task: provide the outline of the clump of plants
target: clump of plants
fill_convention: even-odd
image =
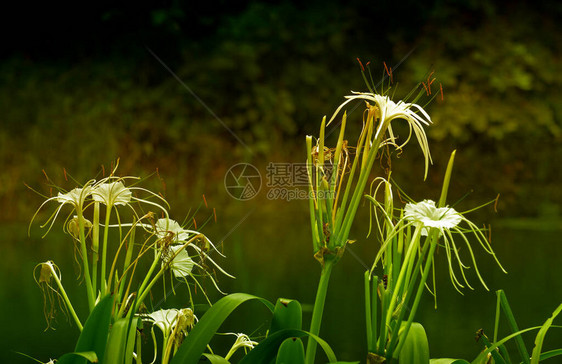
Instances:
[[[62,283],[62,273],[53,261],[37,264],[35,277],[45,296],[47,322],[52,318],[52,307],[58,304],[67,312],[81,332],[74,351],[59,358],[57,363],[173,363],[198,363],[202,357],[212,363],[228,363],[238,349],[244,349],[243,363],[316,363],[318,345],[329,363],[340,363],[329,344],[321,338],[321,326],[331,273],[352,241],[350,232],[362,201],[367,201],[372,216],[370,234],[379,242],[376,257],[364,275],[364,307],[356,311],[364,314],[367,351],[361,361],[369,363],[469,363],[463,359],[430,359],[428,341],[422,323],[416,321],[417,308],[424,293],[436,296],[434,263],[437,249],[444,251],[451,282],[456,290],[474,289],[468,272],[472,271],[484,289],[488,288],[478,269],[475,249],[481,249],[494,259],[499,269],[505,271],[495,254],[487,231],[469,219],[469,213],[483,205],[462,212],[448,204],[447,195],[453,172],[455,150],[451,153],[438,200],[410,198],[393,180],[390,164],[383,175],[374,175],[373,166],[383,157],[388,157],[415,141],[423,153],[426,175],[432,161],[425,130],[431,123],[431,117],[420,104],[421,100],[442,96],[442,88],[437,92],[431,75],[402,100],[392,101],[392,70],[387,68],[381,83],[376,87],[368,70],[361,65],[368,92],[354,92],[336,110],[331,118],[322,120],[318,137],[306,136],[310,221],[313,253],[321,272],[310,325],[303,329],[302,310],[299,301],[281,298],[274,304],[262,298],[244,293],[230,294],[213,303],[206,295],[202,280],[206,279],[220,292],[215,275],[231,276],[217,264],[218,251],[208,238],[185,223],[179,223],[168,216],[168,204],[163,197],[140,186],[137,177],[117,177],[116,166],[108,177],[89,181],[69,191],[62,191],[46,200],[40,208],[52,204],[58,204],[43,226],[49,232],[61,214],[65,215],[63,227],[75,245],[75,257],[81,266],[88,305],[87,320],[78,315]],[[504,344],[512,339],[516,342],[518,362],[534,363],[562,354],[562,349],[543,352],[544,337],[562,308],[562,304],[542,326],[520,330],[502,290],[497,292],[495,331],[492,340],[479,330],[478,335],[483,347],[472,363],[514,363]],[[266,337],[259,339],[243,334],[233,334],[234,344],[227,353],[216,353],[209,345],[224,321],[239,305],[251,300],[258,300],[272,313]],[[188,307],[164,310],[151,307],[151,291],[159,280],[173,288],[179,280],[186,286],[190,297]],[[355,104],[364,107],[358,135],[347,136],[348,117],[344,108]],[[153,358],[143,358],[140,331],[144,321],[150,326],[155,349]],[[210,307],[203,315],[198,312],[192,296],[195,291],[204,293]],[[502,311],[512,333],[501,340],[497,336]],[[521,334],[538,329],[531,354],[525,346]],[[327,125],[338,122],[340,130],[332,146],[326,132]],[[409,133],[403,138],[394,131],[396,122],[405,122]],[[158,339],[154,333],[155,328],[162,333]]]

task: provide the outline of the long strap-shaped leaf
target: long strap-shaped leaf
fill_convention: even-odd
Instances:
[[[511,334],[496,342],[491,344],[491,346],[487,348],[478,355],[470,364],[484,364],[488,360],[487,355],[489,353],[505,343],[506,342],[522,334],[533,330],[537,330],[541,328],[539,325],[535,327],[527,328]]]
[[[548,330],[552,325],[553,321],[556,317],[562,310],[562,303],[553,313],[551,317],[548,319],[546,321],[540,329],[535,339],[535,346],[532,352],[531,364],[535,364],[539,363],[539,360],[545,336]]]
[[[250,300],[257,300],[261,302],[271,311],[273,311],[273,305],[268,301],[259,297],[247,294],[239,293],[235,293],[222,298],[210,308],[195,326],[186,338],[173,358],[170,364],[194,364],[198,363],[200,358],[211,339],[215,334],[224,321],[239,305]]]
[[[498,302],[503,311],[509,325],[511,332],[516,332],[520,330],[517,324],[514,316],[511,309],[506,296],[503,290],[499,290],[495,293],[497,294]],[[529,364],[529,355],[521,336],[516,336],[515,340],[518,351],[524,364]],[[496,336],[498,331],[497,327],[497,323],[494,336]],[[499,314],[497,313],[496,321],[497,322],[499,318]]]
[[[104,363],[114,363],[131,364],[133,360],[133,355],[136,333],[137,324],[140,319],[136,317],[134,318],[124,318],[113,323],[109,337],[104,359]]]
[[[108,336],[114,297],[109,294],[97,304],[87,320],[81,333],[75,348],[75,352],[66,354],[59,359],[58,363],[65,364],[77,364],[86,363],[87,361],[96,362],[104,357]]]

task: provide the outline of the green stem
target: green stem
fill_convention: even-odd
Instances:
[[[92,289],[94,293],[97,291],[97,267],[99,259],[99,225],[100,203],[95,201],[94,206],[93,222],[92,231]]]
[[[333,259],[326,259],[321,274],[314,306],[310,330],[311,334],[318,336],[319,334],[327,291],[330,277],[334,262]],[[309,338],[307,347],[305,363],[309,364],[313,364],[315,359],[316,349],[317,344],[316,341]]]
[[[372,344],[373,331],[372,322],[372,314],[376,315],[376,312],[371,312],[371,296],[370,281],[371,277],[370,276],[370,272],[367,270],[364,275],[364,290],[365,308],[366,332],[368,349],[369,353],[373,351]]]
[[[425,284],[430,270],[432,266],[432,262],[438,239],[434,236],[432,236],[430,249],[427,257],[422,277],[420,282],[418,288],[410,313],[408,320],[404,328],[402,335],[403,340],[399,340],[398,345],[394,351],[392,356],[395,360],[397,358],[404,343],[412,323],[421,299],[422,294],[425,288]]]
[[[92,312],[94,308],[95,304],[95,300],[89,268],[88,259],[88,253],[86,245],[84,230],[85,228],[84,224],[84,220],[81,208],[76,208],[77,216],[79,223],[79,230],[80,246],[84,268],[84,275],[87,293],[89,308],[90,312]]]
[[[111,207],[109,204],[107,207],[105,219],[105,223],[103,243],[102,253],[101,270],[101,276],[100,280],[102,296],[106,295],[108,290],[106,286],[106,279],[105,275],[106,271],[107,246],[109,231],[109,226],[111,211]]]
[[[386,327],[389,327],[393,312],[395,307],[398,300],[398,296],[402,291],[402,285],[405,279],[406,274],[408,269],[401,269],[400,273],[395,285],[391,300],[389,304],[388,313],[386,317]],[[410,246],[408,248],[403,265],[404,268],[410,266],[410,259],[415,259],[415,254],[413,258],[412,256],[413,252],[416,250],[419,243],[419,238],[421,233],[422,227],[421,225],[417,226],[410,242]]]
[[[169,335],[164,334],[163,342],[162,363],[163,364],[168,364],[170,355],[171,348],[170,341],[170,337],[171,335],[167,334]]]
[[[152,287],[160,276],[162,275],[164,270],[160,269],[156,276],[148,283],[154,271],[160,260],[161,253],[159,253],[153,262],[147,274],[138,291],[138,298],[135,305],[134,310],[131,311],[134,313],[140,308],[140,306],[144,299],[147,295]]]
[[[420,269],[423,258],[426,254],[429,249],[430,244],[427,240],[423,248],[420,256],[416,263],[415,267],[413,268],[414,276],[408,285],[412,285],[411,287],[409,286],[407,290],[405,299],[403,301],[403,307],[408,307],[410,300],[414,290],[413,286],[417,280],[417,276]],[[399,337],[399,330],[393,332],[390,338],[388,347],[387,352],[389,357],[391,357]],[[407,310],[403,308],[400,312],[396,321],[401,323]]]
[[[129,243],[126,247],[127,250],[125,260],[123,267],[123,274],[122,279],[120,279],[123,283],[119,285],[118,290],[118,299],[121,299],[124,291],[128,274],[129,274],[127,269],[131,263],[133,250],[134,246],[135,232],[135,227],[134,224],[130,233]]]
[[[59,279],[56,272],[53,267],[53,264],[50,262],[46,264],[48,265],[50,270],[51,270],[52,276],[60,290],[63,298],[69,311],[80,331],[82,331],[83,327],[71,303],[63,286],[61,281]]]
[[[381,318],[379,334],[377,341],[378,344],[376,353],[380,356],[384,356],[385,352],[385,347],[387,338],[388,328],[386,325],[386,317],[390,314],[388,310],[389,302],[390,291],[384,289],[384,285],[380,285],[381,292]]]
[[[373,144],[367,158],[366,166],[362,168],[349,206],[345,214],[341,229],[335,241],[345,241],[348,236],[362,197],[363,197],[363,192],[367,183],[370,172],[375,160],[380,143],[378,137]],[[369,141],[365,142],[369,144]]]
[[[320,232],[317,230],[315,217],[316,215],[316,209],[315,205],[316,201],[312,178],[313,174],[312,145],[312,139],[311,135],[306,137],[307,155],[307,166],[309,182],[309,211],[311,228],[312,232],[313,250],[315,252],[321,249],[320,240]]]
[[[506,317],[511,330],[514,333],[519,331],[519,329],[512,311],[505,294],[502,290],[498,290],[497,294],[499,298],[501,306]],[[518,351],[522,359],[523,363],[529,363],[529,355],[522,338],[519,334],[515,339]]]
[[[377,295],[378,277],[374,276],[371,281],[371,306],[372,304],[371,311],[371,320],[370,324],[372,328],[372,342],[367,344],[370,346],[369,351],[372,352],[376,351],[377,335],[377,304],[378,299]]]

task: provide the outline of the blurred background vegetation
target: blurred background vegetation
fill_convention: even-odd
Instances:
[[[304,5],[297,1],[260,2],[200,2],[196,4],[168,1],[161,4],[127,6],[100,2],[90,8],[58,8],[49,2],[8,15],[1,33],[13,35],[4,40],[0,68],[0,231],[5,252],[0,294],[2,311],[18,309],[1,336],[2,353],[15,362],[21,359],[8,351],[24,351],[45,361],[71,348],[73,331],[64,321],[57,332],[42,333],[42,298],[30,275],[37,262],[57,258],[68,270],[67,279],[72,285],[72,257],[62,235],[38,241],[41,233],[35,224],[31,238],[26,238],[26,225],[43,199],[25,186],[50,194],[42,170],[67,189],[73,186],[64,180],[64,170],[83,183],[120,157],[119,173],[146,176],[158,170],[160,176],[150,182],[171,200],[173,214],[181,216],[200,205],[202,193],[217,211],[218,223],[203,230],[222,244],[229,258],[225,264],[238,278],[235,282],[223,282],[229,292],[244,291],[274,300],[279,296],[295,297],[305,303],[312,303],[318,271],[311,254],[305,202],[268,200],[264,190],[251,202],[234,201],[224,190],[223,177],[230,166],[243,161],[256,165],[264,178],[268,162],[304,162],[304,135],[316,134],[322,115],[331,114],[349,92],[366,90],[355,58],[370,62],[374,75],[383,74],[383,61],[392,66],[397,98],[406,94],[433,71],[445,94],[427,106],[435,124],[428,129],[434,164],[426,183],[422,183],[421,157],[412,145],[395,162],[395,175],[402,188],[418,199],[437,196],[445,162],[453,149],[458,149],[452,201],[470,193],[465,210],[501,195],[497,214],[486,210],[477,215],[499,227],[495,241],[510,263],[505,264],[511,275],[506,278],[490,267],[491,289],[504,288],[524,317],[522,326],[538,325],[562,299],[558,260],[559,246],[562,171],[555,166],[562,157],[562,5],[554,0],[535,4],[527,1],[496,2],[478,0],[407,2],[313,1]],[[421,320],[434,320],[428,329],[433,354],[442,356],[469,355],[478,351],[471,334],[486,324],[491,331],[494,296],[480,292],[463,298],[451,292],[445,279],[441,309],[434,312],[430,301]],[[358,310],[339,295],[332,297],[332,313],[345,316],[347,339],[342,339],[338,319],[326,324],[326,338],[348,360],[362,358],[364,348],[361,318],[348,318],[344,312]],[[346,277],[361,277],[362,265],[349,256],[333,284],[334,290],[347,290]],[[357,246],[357,252],[368,265],[376,250],[376,241]],[[360,291],[346,292],[350,300],[361,303]],[[356,235],[361,241],[367,229],[358,225]],[[244,143],[236,140],[225,125]],[[293,271],[294,266],[310,270]]]

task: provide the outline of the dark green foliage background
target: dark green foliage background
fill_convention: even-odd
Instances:
[[[3,277],[14,276],[26,292],[18,292],[15,282],[3,282],[2,306],[11,307],[11,300],[32,302],[33,322],[40,320],[41,296],[32,285],[30,269],[39,261],[65,255],[61,241],[53,253],[40,241],[26,239],[22,228],[42,201],[24,183],[49,195],[42,170],[67,189],[73,186],[64,181],[63,169],[82,182],[96,175],[101,167],[120,157],[120,173],[146,176],[157,169],[165,184],[157,178],[151,183],[169,198],[178,217],[199,204],[203,192],[216,208],[220,222],[204,231],[220,242],[224,235],[229,267],[238,278],[237,283],[225,283],[230,290],[267,296],[271,301],[283,295],[312,303],[317,271],[310,254],[305,202],[268,201],[264,193],[246,204],[232,200],[224,191],[223,178],[229,167],[240,162],[253,163],[265,175],[268,162],[304,162],[304,134],[316,134],[322,115],[330,115],[350,91],[365,90],[355,57],[369,63],[377,81],[383,74],[383,61],[392,66],[397,99],[433,72],[443,87],[444,99],[437,98],[427,107],[435,124],[428,129],[435,166],[423,185],[420,153],[412,143],[394,163],[395,175],[402,188],[418,199],[437,196],[446,161],[453,148],[458,150],[451,202],[472,191],[464,207],[468,209],[501,194],[498,214],[486,210],[476,217],[496,221],[500,227],[534,229],[526,236],[548,233],[549,244],[559,243],[562,176],[557,162],[562,159],[562,6],[557,2],[495,2],[467,0],[424,2],[308,2],[305,6],[288,0],[270,3],[221,1],[193,4],[169,1],[162,6],[99,4],[92,8],[74,9],[72,17],[50,4],[11,14],[2,25],[6,38],[0,65],[0,216],[4,248],[14,262],[5,265]],[[36,344],[23,345],[27,335],[10,335],[16,328],[37,336],[36,329],[21,328],[15,321],[5,335],[12,336],[5,348],[39,354]],[[557,303],[562,295],[544,282],[530,288],[536,295],[522,299]],[[334,345],[352,360],[363,354],[352,341]],[[260,221],[228,233],[248,213],[258,210]],[[539,254],[534,264],[556,264],[542,260],[560,255],[560,248],[545,256]],[[449,355],[472,353],[478,349],[460,344]],[[515,259],[509,271],[529,270],[529,264]],[[311,270],[300,273],[287,270],[296,260]],[[350,117],[350,133],[361,125],[358,111]],[[161,59],[185,85],[179,83],[151,52]],[[497,278],[509,297],[509,279]],[[545,319],[554,307],[547,306],[536,316]],[[375,250],[360,251],[367,263]],[[192,95],[191,91],[211,109],[220,122]],[[481,305],[492,310],[494,296]],[[366,231],[359,225],[356,234],[360,240]],[[271,291],[269,282],[279,283],[278,291]],[[483,324],[470,322],[470,333]],[[225,124],[246,146],[237,141],[225,128]],[[278,234],[292,228],[287,240]],[[450,352],[438,346],[440,356]],[[338,332],[330,322],[326,330]],[[439,331],[429,326],[430,336]]]

